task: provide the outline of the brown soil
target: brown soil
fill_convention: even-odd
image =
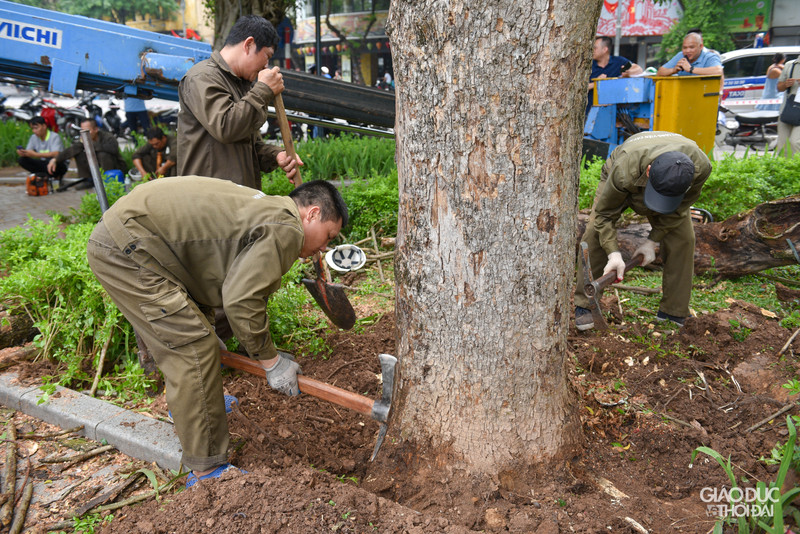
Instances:
[[[375,462],[368,462],[379,426],[372,420],[307,396],[289,398],[272,392],[261,379],[235,371],[226,371],[225,387],[240,399],[241,411],[229,416],[232,445],[231,461],[249,473],[233,473],[191,489],[116,511],[106,531],[115,533],[264,532],[299,533],[322,532],[371,532],[452,533],[473,531],[556,533],[640,532],[631,520],[650,532],[708,533],[714,524],[699,493],[703,487],[728,487],[727,477],[716,462],[701,454],[691,467],[691,452],[700,445],[710,446],[732,462],[745,487],[774,479],[775,468],[758,461],[779,441],[786,441],[785,415],[748,432],[749,428],[780,409],[790,400],[781,385],[799,372],[800,339],[780,358],[776,355],[791,333],[751,304],[733,301],[729,309],[690,320],[678,333],[655,325],[617,323],[608,333],[569,333],[573,385],[582,399],[580,403],[586,441],[582,453],[571,461],[551,466],[531,466],[529,470],[495,480],[474,478],[457,471],[437,468],[423,455],[414,455],[391,429]],[[376,398],[380,395],[378,352],[394,352],[394,316],[388,313],[362,333],[338,332],[327,337],[334,350],[329,359],[302,359],[304,374]],[[164,411],[163,400],[152,407],[153,414]],[[46,521],[58,520],[58,514],[49,512]],[[60,476],[50,471],[40,477]],[[51,469],[39,464],[34,471]]]

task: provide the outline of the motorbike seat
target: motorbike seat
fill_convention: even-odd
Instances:
[[[763,125],[777,122],[779,117],[779,111],[753,111],[751,112],[746,112],[735,114],[735,119],[742,124],[752,124]]]

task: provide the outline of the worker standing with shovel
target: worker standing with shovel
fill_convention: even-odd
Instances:
[[[633,256],[642,256],[641,266],[647,265],[656,259],[656,248],[660,243],[660,252],[664,265],[662,285],[663,295],[656,319],[662,321],[668,320],[682,326],[688,315],[693,273],[695,237],[690,214],[691,204],[697,200],[712,169],[709,159],[694,142],[676,133],[653,131],[635,134],[614,150],[603,166],[591,214],[582,239],[588,246],[588,258],[594,279],[616,270],[616,280],[623,280],[626,265],[619,250],[616,225],[624,211],[629,208],[648,219],[652,228],[646,242],[635,251]],[[576,329],[583,331],[596,327],[591,309],[597,310],[597,295],[587,296],[584,289],[584,261],[579,257],[577,268],[577,288],[574,296]]]
[[[216,478],[232,466],[226,462],[229,439],[220,367],[220,345],[210,320],[213,308],[224,308],[236,337],[259,366],[263,367],[270,387],[289,395],[298,394],[299,365],[287,357],[278,354],[270,335],[266,299],[280,287],[281,278],[298,257],[307,258],[324,249],[348,221],[348,210],[338,190],[326,181],[313,181],[298,187],[287,197],[267,196],[263,192],[220,179],[191,176],[154,181],[139,186],[108,209],[92,234],[88,244],[88,261],[95,275],[144,342],[165,377],[167,399],[183,451],[182,463],[192,471],[187,481],[187,488],[199,479]]]

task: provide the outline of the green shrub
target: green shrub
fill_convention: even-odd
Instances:
[[[8,276],[0,280],[0,291],[5,297],[4,305],[13,311],[28,313],[39,333],[33,342],[48,359],[61,363],[64,369],[58,381],[63,385],[86,381],[89,377],[86,369],[91,369],[93,360],[99,356],[101,347],[110,338],[107,360],[113,364],[117,357],[135,353],[135,343],[130,326],[124,320],[89,268],[86,256],[86,245],[94,224],[75,224],[63,228],[57,217],[47,223],[32,220],[23,227],[0,233],[0,249],[12,248],[14,253],[2,256],[2,267],[8,270]],[[30,236],[30,245],[23,246],[25,232]],[[55,237],[60,231],[64,237]]]
[[[397,231],[399,200],[397,171],[395,170],[389,174],[376,176],[371,178],[354,181],[342,189],[342,194],[350,214],[350,222],[345,231],[349,242],[355,242],[369,236],[369,229],[374,226],[376,233],[391,236],[396,235]]]
[[[600,179],[601,171],[604,164],[605,160],[599,157],[595,156],[589,161],[583,158],[580,170],[579,203],[579,209],[591,209],[595,195]]]
[[[32,131],[28,124],[14,120],[0,121],[0,166],[9,166],[16,165],[18,157],[16,150],[17,145],[26,146],[31,135]]]
[[[764,155],[748,155],[743,158],[737,158],[727,153],[723,158],[713,163],[713,171],[703,188],[701,195],[696,204],[710,211],[718,221],[748,210],[764,202],[800,193],[800,154],[796,154],[793,158],[786,158],[770,154]]]
[[[304,164],[301,168],[302,176],[304,181],[319,179],[331,180],[336,178],[349,179],[365,178],[375,175],[385,175],[396,169],[394,160],[395,150],[395,143],[393,139],[373,137],[358,137],[347,133],[338,137],[313,139],[297,144],[296,150]],[[267,175],[267,181],[285,179],[284,172],[279,169]]]

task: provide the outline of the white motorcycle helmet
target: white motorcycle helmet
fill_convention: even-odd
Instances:
[[[331,269],[340,272],[348,272],[362,268],[366,261],[366,254],[357,246],[348,244],[344,244],[336,247],[326,253],[325,258],[326,262]]]

